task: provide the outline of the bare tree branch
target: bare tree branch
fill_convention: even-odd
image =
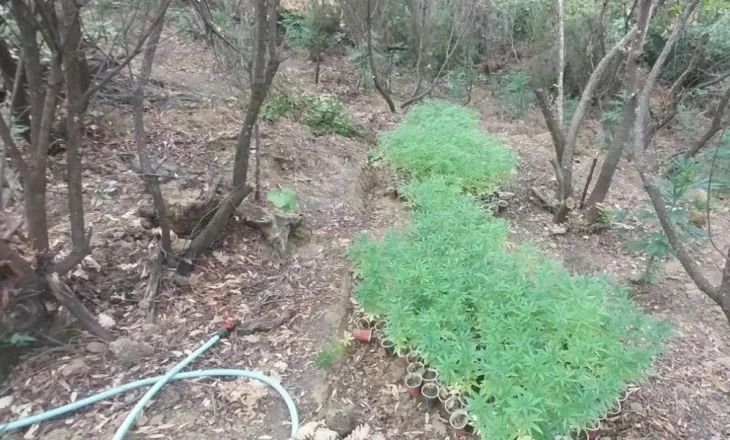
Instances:
[[[164,8],[158,9],[158,14],[153,20],[149,28],[139,36],[134,48],[119,64],[109,71],[105,77],[87,90],[83,98],[84,102],[88,102],[91,97],[102,88],[115,76],[123,69],[138,55],[142,52],[145,43],[151,34],[157,23],[161,22],[164,18],[165,13],[172,0],[163,0]]]

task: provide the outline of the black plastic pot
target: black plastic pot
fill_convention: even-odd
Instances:
[[[424,383],[421,388],[421,394],[419,399],[424,406],[430,409],[436,406],[438,402],[438,397],[439,389],[438,385],[434,382],[430,382],[428,383]]]

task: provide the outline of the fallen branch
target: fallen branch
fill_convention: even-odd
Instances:
[[[112,335],[103,327],[99,323],[90,312],[68,287],[60,279],[58,273],[54,273],[46,277],[47,282],[51,292],[58,302],[68,310],[74,316],[78,319],[84,328],[97,337],[107,342],[113,339]]]
[[[254,319],[250,321],[243,322],[236,327],[236,331],[237,335],[246,335],[263,331],[271,331],[293,318],[294,312],[290,310],[286,310],[279,314],[279,316],[275,318],[267,317]]]
[[[163,271],[163,265],[166,259],[165,256],[165,252],[160,249],[157,249],[157,257],[153,260],[147,286],[143,300],[141,301],[139,305],[145,317],[146,322],[150,323],[154,322],[155,301],[162,277]]]
[[[551,201],[536,187],[531,187],[531,191],[534,196],[539,200],[543,208],[547,209],[551,213],[555,213],[555,208]]]

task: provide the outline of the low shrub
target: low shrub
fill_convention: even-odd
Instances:
[[[462,392],[470,414],[482,439],[511,440],[517,438],[550,439],[582,429],[605,414],[628,383],[642,379],[662,346],[667,329],[660,321],[638,312],[624,289],[606,277],[572,275],[559,263],[548,258],[533,246],[523,245],[510,251],[507,240],[509,231],[507,223],[482,210],[469,190],[493,186],[508,175],[515,159],[501,147],[485,141],[464,146],[456,141],[478,139],[474,115],[460,107],[432,102],[414,109],[406,122],[382,139],[390,161],[407,171],[413,178],[401,191],[412,207],[407,228],[387,232],[379,242],[362,233],[348,252],[357,277],[362,279],[353,293],[365,311],[385,320],[385,332],[401,353],[411,347],[421,352],[426,362],[439,370],[441,382]],[[493,160],[468,164],[482,155]],[[418,137],[410,143],[408,132]],[[480,148],[490,153],[474,153]]]
[[[351,119],[347,113],[342,103],[337,98],[327,95],[320,95],[309,100],[303,115],[303,122],[311,128],[313,134],[317,135],[336,134],[344,136],[352,136],[359,133],[359,128]]]
[[[272,122],[284,117],[289,117],[310,127],[313,134],[317,136],[331,134],[336,134],[349,137],[360,133],[360,128],[348,115],[344,106],[335,96],[327,95],[309,96],[305,95],[297,97],[280,93],[274,93],[267,100],[262,109],[262,119]]]

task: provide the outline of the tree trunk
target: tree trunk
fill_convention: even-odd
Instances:
[[[372,11],[372,0],[366,0],[366,4],[367,6],[365,14],[367,53],[369,63],[371,70],[372,77],[375,87],[386,102],[391,112],[396,113],[396,108],[389,94],[382,85],[375,62],[372,41],[372,18],[376,11]]]
[[[144,90],[150,78],[156,51],[164,25],[164,18],[163,19],[154,23],[148,40],[139,74],[132,98],[135,138],[140,166],[145,185],[153,200],[153,205],[159,219],[161,232],[161,249],[168,259],[172,254],[170,227],[166,204],[160,188],[159,181],[152,168],[147,151],[146,138],[144,123]],[[160,6],[164,17],[164,12],[167,8],[167,4],[163,1]]]
[[[559,36],[559,53],[558,76],[558,80],[557,113],[557,117],[559,126],[562,132],[564,117],[563,113],[564,109],[564,82],[565,60],[564,24],[564,9],[563,0],[558,0]]]
[[[258,27],[255,46],[256,50],[251,84],[251,91],[244,122],[238,142],[234,161],[233,178],[234,189],[221,203],[206,226],[198,235],[194,237],[178,268],[178,273],[183,274],[189,273],[193,266],[193,260],[213,244],[235,209],[239,206],[252,189],[246,184],[250,153],[250,147],[254,127],[258,119],[259,112],[280,64],[277,51],[277,13],[279,0],[257,0],[255,4]]]
[[[259,129],[259,125],[257,122],[254,127],[254,135],[256,144],[255,167],[255,184],[254,199],[258,201],[261,197],[261,185],[260,181],[261,163],[261,154],[262,156],[261,148],[262,148],[260,140]]]
[[[63,0],[62,4],[63,22],[63,32],[66,36],[63,51],[64,82],[66,87],[67,114],[66,118],[67,130],[67,174],[69,213],[71,228],[71,236],[73,251],[80,262],[89,252],[89,244],[85,227],[82,179],[82,161],[81,146],[84,132],[83,115],[86,104],[84,99],[83,72],[79,58],[79,51],[82,35],[80,26],[79,7],[74,0]]]
[[[614,175],[630,136],[634,122],[637,105],[637,95],[639,87],[639,77],[640,57],[643,52],[643,46],[651,12],[651,1],[642,1],[637,24],[638,28],[630,47],[626,66],[627,78],[626,83],[627,99],[618,131],[612,140],[611,146],[603,163],[593,190],[587,200],[587,205],[589,209],[588,218],[592,221],[597,213],[597,204],[603,202],[609,191]]]

